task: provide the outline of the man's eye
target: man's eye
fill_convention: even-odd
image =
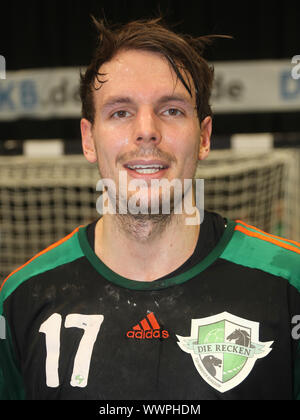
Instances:
[[[169,116],[176,116],[183,115],[182,111],[178,110],[180,109],[173,108],[171,108],[169,109],[165,111],[164,110],[164,114],[165,114]]]
[[[120,110],[121,111],[117,111],[114,113],[112,115],[113,118],[124,118],[130,115],[128,111]]]

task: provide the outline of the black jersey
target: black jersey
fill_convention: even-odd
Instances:
[[[300,355],[298,319],[300,314],[300,244],[261,231],[240,221],[227,221],[226,229],[222,217],[206,212],[194,254],[177,270],[162,278],[151,282],[134,281],[123,277],[109,269],[96,255],[93,248],[93,225],[78,228],[68,236],[40,253],[10,275],[3,283],[0,296],[0,398],[5,399],[183,400],[244,399],[300,399]]]

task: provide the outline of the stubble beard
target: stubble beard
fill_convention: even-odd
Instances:
[[[117,200],[116,206],[117,210],[116,214],[114,215],[116,223],[121,231],[132,237],[134,239],[141,242],[145,242],[151,238],[160,236],[165,230],[178,216],[174,212],[175,207],[174,196],[170,195],[170,211],[166,215],[163,211],[163,205],[162,198],[160,198],[159,207],[157,214],[151,213],[151,206],[148,204],[148,213],[144,214],[141,213],[133,214],[128,207],[128,201],[127,204],[127,214],[120,214],[118,205],[119,201]]]

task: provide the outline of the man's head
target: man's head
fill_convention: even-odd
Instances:
[[[99,43],[96,49],[92,62],[81,79],[82,117],[81,124],[83,150],[86,158],[91,162],[97,161],[102,178],[108,178],[114,181],[118,190],[119,171],[125,171],[130,180],[144,180],[149,184],[152,179],[183,180],[193,178],[198,160],[206,157],[209,151],[211,130],[211,112],[209,100],[213,77],[213,72],[200,53],[206,43],[211,42],[209,37],[194,39],[189,36],[180,36],[162,26],[157,20],[131,22],[115,31],[108,29],[101,23],[95,22],[100,33]]]
[[[190,96],[194,88],[196,106],[198,117],[200,122],[207,116],[211,116],[212,112],[209,103],[213,79],[213,69],[202,56],[203,51],[206,45],[210,44],[216,35],[197,37],[193,37],[189,35],[179,35],[165,27],[160,21],[162,19],[143,20],[131,22],[116,29],[110,29],[106,27],[104,23],[93,18],[94,23],[99,33],[99,38],[91,62],[86,71],[81,77],[80,92],[82,103],[82,117],[93,123],[95,116],[95,107],[93,97],[96,88],[101,86],[105,81],[105,75],[99,70],[103,64],[111,60],[122,50],[134,50],[147,51],[159,54],[167,60],[178,78],[183,83]]]

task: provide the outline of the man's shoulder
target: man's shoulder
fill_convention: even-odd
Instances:
[[[247,267],[259,269],[269,273],[286,279],[300,291],[300,243],[276,235],[270,234],[259,229],[240,220],[236,220],[232,237],[220,257],[230,261]]]
[[[17,287],[29,279],[47,271],[55,269],[55,268],[73,261],[83,256],[78,237],[79,226],[74,230],[63,238],[52,244],[34,256],[7,276],[2,283],[0,289],[0,309],[3,302]]]

